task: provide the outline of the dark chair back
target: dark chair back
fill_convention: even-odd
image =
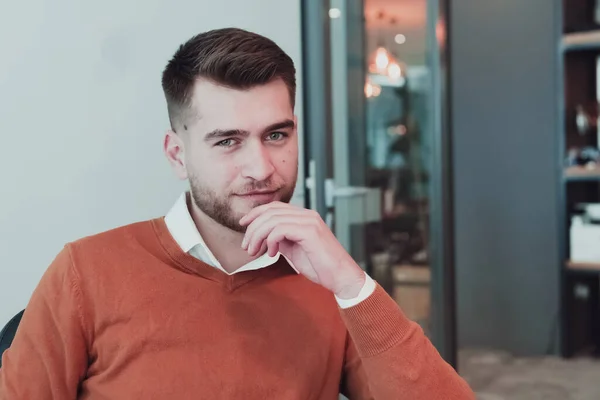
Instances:
[[[9,348],[12,343],[14,337],[24,312],[24,310],[13,317],[0,332],[0,368],[2,365],[2,355],[5,350]]]

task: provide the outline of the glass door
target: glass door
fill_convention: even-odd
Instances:
[[[443,13],[436,0],[332,0],[321,2],[305,0],[303,6],[304,85],[307,179],[308,206],[320,212],[340,241],[359,264],[397,301],[408,317],[420,324],[446,360],[455,365],[454,289],[453,284],[451,213],[447,132],[444,128],[443,64],[444,44]]]

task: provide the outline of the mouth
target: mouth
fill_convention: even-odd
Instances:
[[[249,192],[235,195],[241,198],[249,199],[257,201],[269,201],[273,200],[276,196],[279,190],[262,190]]]
[[[262,191],[254,191],[241,194],[242,196],[251,195],[258,195],[269,194],[273,194],[277,192],[277,190],[266,190]]]

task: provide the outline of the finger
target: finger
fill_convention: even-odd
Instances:
[[[284,225],[279,225],[273,229],[270,233],[265,241],[269,250],[269,255],[272,257],[276,255],[279,251],[280,246],[279,245],[282,241],[286,240],[285,229]]]
[[[273,228],[265,240],[269,249],[269,255],[274,256],[275,255],[282,250],[292,248],[288,244],[297,244],[302,242],[303,236],[299,231],[296,226],[287,224],[280,224]],[[292,255],[290,254],[281,253],[288,257]],[[273,249],[272,255],[271,254],[271,249]]]
[[[278,224],[282,224],[284,223],[297,226],[295,227],[316,225],[316,221],[309,218],[303,213],[291,213],[287,212],[276,215],[264,214],[252,222],[248,227],[241,246],[250,253],[248,254],[254,254],[260,245],[261,241],[265,239],[271,229]]]
[[[257,256],[261,256],[267,252],[269,250],[267,244],[265,240],[261,246],[259,252],[258,251]]]
[[[240,219],[239,223],[243,226],[249,224],[256,218],[263,213],[269,210],[274,209],[290,209],[294,207],[286,203],[278,202],[272,202],[267,204],[266,204],[253,208],[250,212]]]
[[[296,231],[300,234],[306,230],[305,227],[310,225],[310,222],[306,221],[306,219],[300,217],[287,215],[281,215],[264,220],[260,225],[255,226],[253,230],[245,238],[248,253],[252,256],[255,255],[258,250],[271,232],[276,226],[285,225],[291,230]]]
[[[273,257],[277,255],[278,252],[279,254],[279,242],[277,241],[270,244],[269,244],[268,240],[263,242],[265,244],[263,245],[267,247],[268,255],[271,257]]]
[[[296,225],[290,224],[279,224],[271,230],[269,234],[265,240],[269,249],[277,247],[277,252],[273,253],[276,254],[283,247],[289,248],[289,246],[282,246],[282,243],[301,243],[304,237],[303,232],[300,231]]]
[[[253,222],[246,233],[242,246],[251,256],[255,255],[257,250],[262,246],[264,241],[272,229],[278,224],[294,222],[290,221],[290,217],[285,215],[280,215],[280,216],[268,218],[260,221],[256,220]]]
[[[299,219],[306,220],[310,217],[306,214],[307,210],[301,209],[275,208],[277,209],[271,209],[264,212],[254,219],[247,227],[242,244],[242,249],[247,249],[248,243],[249,245],[249,240],[253,235],[256,229],[261,226],[267,221],[272,218],[284,216],[293,216]]]
[[[263,213],[273,208],[280,208],[278,202],[272,202],[267,204],[266,204],[255,207],[251,210],[239,220],[240,225],[244,226],[250,224],[252,221]]]

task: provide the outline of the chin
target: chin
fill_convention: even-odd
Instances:
[[[235,215],[240,217],[245,215],[250,211],[257,206],[252,203],[253,202],[242,200],[244,199],[236,199],[232,202],[230,202],[230,212]]]
[[[281,193],[272,193],[274,194],[257,195],[245,196],[241,196],[237,199],[244,209],[248,208],[248,211],[253,208],[266,204],[268,204],[272,202],[281,201]]]
[[[244,215],[253,209],[262,205],[268,204],[274,201],[279,201],[277,200],[253,200],[250,199],[246,200],[242,200],[242,204],[239,208],[239,209],[243,215]]]

